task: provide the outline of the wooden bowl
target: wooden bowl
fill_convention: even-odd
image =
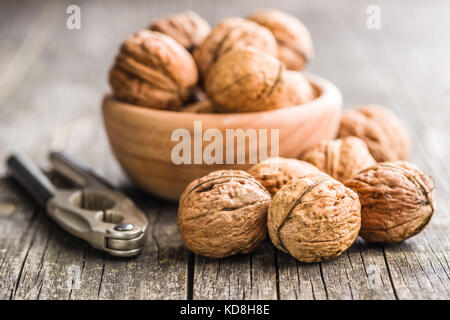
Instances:
[[[271,146],[275,147],[276,135],[278,129],[278,141],[279,157],[296,158],[305,150],[323,139],[331,139],[335,137],[339,124],[342,106],[342,97],[339,90],[330,82],[317,76],[307,75],[308,79],[318,93],[318,98],[307,104],[269,111],[246,113],[220,114],[204,114],[177,112],[153,109],[133,105],[119,101],[110,95],[104,96],[102,109],[105,126],[114,155],[131,179],[148,192],[172,200],[177,200],[187,185],[193,180],[205,175],[214,170],[227,168],[244,169],[249,167],[250,138],[245,140],[245,164],[207,164],[209,158],[201,156],[211,141],[201,141],[202,134],[194,135],[194,121],[201,121],[196,123],[198,134],[198,124],[201,123],[203,135],[207,129],[219,129],[214,132],[223,135],[222,160],[226,163],[227,154],[231,160],[231,151],[235,156],[240,152],[232,139],[226,139],[226,129],[255,129],[246,132],[251,134],[256,132],[258,145],[264,146],[264,139],[267,143],[268,148],[260,147],[258,151],[267,151],[267,155],[271,156]],[[180,143],[187,143],[188,138],[182,142],[178,138],[172,141],[172,133],[178,129],[177,133],[188,134],[191,138],[191,152],[186,152],[186,163],[190,159],[190,163],[175,164],[171,156],[173,148]],[[226,140],[230,142],[228,149]],[[255,154],[253,148],[251,154]]]

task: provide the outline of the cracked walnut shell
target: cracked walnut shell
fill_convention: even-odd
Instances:
[[[205,20],[196,13],[192,11],[187,11],[176,14],[170,15],[154,22],[149,27],[148,29],[160,32],[172,37],[186,49],[191,52],[200,45],[210,32],[210,27],[207,21]]]
[[[192,56],[183,47],[170,37],[158,32],[146,30],[142,30],[126,39],[122,45],[113,67],[110,72],[109,80],[115,96],[124,101],[152,108],[178,110],[189,97],[198,80],[198,72]]]
[[[396,116],[392,112],[385,108],[377,105],[370,105],[347,111],[343,114],[338,134],[338,138],[342,138],[348,136],[355,136],[365,141],[372,155],[377,162],[401,160],[407,160],[410,146],[410,141],[408,133]]]
[[[317,174],[321,172],[314,166],[306,162],[297,159],[277,158],[268,158],[250,167],[247,171],[249,173],[253,176],[273,195],[289,182],[295,179],[301,178],[311,174]]]
[[[266,9],[255,12],[246,18],[251,20],[267,28],[273,33],[278,45],[278,58],[285,63],[287,69],[300,71],[304,68],[308,61],[312,59],[313,55],[313,47],[311,37],[308,29],[296,17],[276,9]]]
[[[429,222],[434,211],[434,185],[432,179],[423,173],[413,164],[402,161],[395,161],[376,164],[360,172],[352,179],[346,182],[346,185],[358,193],[362,206],[362,224],[360,235],[368,241],[386,243],[400,242],[415,235],[424,229]]]
[[[363,140],[355,137],[347,137],[342,139],[321,141],[303,154],[301,159],[310,163],[339,181],[343,182],[351,178],[357,173],[363,169],[373,165],[375,162]]]
[[[361,225],[360,204],[357,194],[339,182],[324,174],[319,175],[313,175],[290,182],[274,195],[268,211],[268,231],[273,244],[279,249],[290,254],[301,262],[318,262],[338,256],[350,247],[357,237]]]
[[[209,257],[220,258],[242,253],[248,253],[254,250],[267,236],[267,210],[271,199],[270,195],[264,187],[248,173],[238,170],[219,170],[211,173],[190,183],[181,196],[178,211],[178,227],[186,245],[190,250],[197,254]]]
[[[285,74],[285,67],[278,59],[261,51],[250,48],[234,50],[221,58],[211,69],[206,79],[206,93],[218,112],[249,112],[262,111],[292,106],[307,102],[313,98],[314,93],[310,85],[305,85],[306,81],[297,81],[304,76],[298,72]]]
[[[262,50],[267,53],[276,57],[278,52],[277,44],[275,38],[269,30],[251,21],[236,17],[232,17],[224,20],[213,28],[208,36],[198,48],[193,53],[195,60],[196,61],[201,75],[205,78],[213,64],[222,56],[232,50],[240,48],[252,47]]]

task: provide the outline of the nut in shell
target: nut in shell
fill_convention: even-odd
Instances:
[[[178,222],[179,230],[187,247],[194,253],[209,257],[220,258],[242,253],[248,253],[255,249],[267,236],[267,210],[271,199],[270,195],[264,187],[248,173],[238,170],[219,170],[211,173],[190,183],[181,196],[178,211]]]
[[[176,14],[170,15],[154,22],[149,27],[149,29],[160,32],[172,37],[174,39],[189,51],[192,51],[200,45],[210,32],[210,27],[207,21],[205,20],[196,13],[192,11],[186,11]]]
[[[239,48],[253,47],[262,50],[271,55],[276,57],[278,53],[277,43],[272,33],[267,29],[251,21],[236,17],[232,17],[224,20],[213,28],[208,36],[198,48],[193,53],[195,59],[199,68],[200,73],[204,79],[213,64],[222,56],[232,50]]]
[[[363,140],[355,137],[347,137],[342,139],[322,141],[304,153],[301,159],[310,163],[339,181],[343,182],[351,178],[357,173],[363,169],[373,165],[375,162]]]
[[[158,32],[146,30],[142,30],[126,39],[122,45],[113,67],[110,72],[109,80],[115,96],[124,101],[152,108],[178,110],[189,97],[198,80],[198,72],[192,56],[183,47],[170,37]]]
[[[413,236],[423,230],[430,220],[434,211],[434,185],[432,179],[423,173],[413,164],[402,161],[395,161],[376,164],[360,172],[352,179],[346,182],[346,185],[358,193],[362,207],[362,224],[360,235],[367,240],[373,242],[390,243],[399,242]]]
[[[339,138],[350,136],[355,136],[363,140],[367,145],[371,154],[377,162],[403,160],[408,158],[410,146],[410,139],[408,133],[396,116],[386,108],[376,105],[370,105],[347,111],[343,114],[338,134]]]
[[[290,254],[301,262],[318,262],[338,256],[350,247],[357,237],[361,225],[360,204],[357,194],[339,182],[324,174],[319,175],[312,175],[301,179],[293,180],[276,193],[269,207],[268,214],[268,231],[273,244],[279,249]]]
[[[300,71],[304,68],[308,61],[312,59],[313,55],[313,47],[311,37],[308,29],[296,17],[276,9],[264,9],[256,12],[247,17],[249,19],[269,29],[273,33],[278,45],[278,52],[280,60],[286,64],[287,69]]]
[[[206,92],[218,112],[251,112],[262,111],[281,108],[296,105],[311,98],[307,93],[298,91],[294,93],[293,87],[298,82],[286,83],[284,72],[286,71],[283,64],[277,59],[261,51],[251,48],[234,50],[222,57],[211,69],[206,80]],[[302,87],[297,85],[298,88]]]
[[[306,162],[295,159],[279,158],[269,158],[250,167],[247,171],[249,173],[253,176],[270,192],[272,196],[290,181],[304,177],[311,174],[318,174],[320,171],[314,166]]]

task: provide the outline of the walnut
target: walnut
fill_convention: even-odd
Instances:
[[[109,80],[115,96],[123,101],[153,108],[177,110],[189,97],[198,80],[198,72],[192,56],[183,47],[170,37],[156,31],[143,30],[127,38],[122,45],[114,66],[110,71]]]
[[[215,258],[225,257],[241,253],[249,253],[259,245],[261,241],[265,239],[267,234],[267,211],[271,198],[267,190],[256,180],[246,172],[238,170],[219,170],[211,173],[190,183],[181,196],[178,211],[178,227],[187,247],[194,253]]]
[[[297,81],[304,76],[299,73],[285,73],[284,65],[274,57],[254,48],[232,50],[213,65],[206,79],[206,92],[218,112],[251,112],[268,110],[297,105],[308,101],[313,98],[313,92],[310,85],[305,85],[305,80]]]
[[[280,60],[284,62],[289,70],[302,70],[310,59],[311,60],[313,56],[313,47],[310,34],[307,28],[295,17],[279,10],[273,9],[266,9],[255,12],[246,18],[251,20],[269,29],[273,34],[278,44],[278,52]]]
[[[221,56],[230,51],[237,48],[253,47],[260,49],[269,54],[277,57],[278,51],[277,44],[273,35],[269,30],[251,21],[236,17],[232,17],[224,20],[213,28],[208,36],[200,46],[195,50],[193,54],[199,68],[200,73],[204,79],[210,68]]]
[[[249,173],[253,176],[270,192],[272,196],[291,180],[304,177],[310,174],[316,174],[320,172],[316,167],[306,162],[295,159],[277,158],[268,158],[250,167],[247,171]]]
[[[375,105],[369,105],[345,112],[342,118],[338,134],[338,137],[355,136],[360,138],[365,141],[373,157],[379,162],[387,161],[404,160],[408,158],[410,145],[410,141],[408,133],[396,116],[387,109],[381,106]]]
[[[207,21],[205,20],[196,13],[191,11],[186,11],[181,13],[170,15],[164,18],[154,22],[149,27],[149,29],[163,33],[170,36],[188,50],[192,52],[195,48],[199,46],[210,32],[210,27]]]
[[[215,113],[215,110],[210,100],[205,100],[201,101],[198,101],[190,104],[182,108],[180,111],[184,112],[195,113]]]
[[[360,204],[357,194],[339,182],[324,174],[319,175],[312,175],[299,179],[293,180],[276,193],[269,207],[268,214],[268,231],[273,244],[279,249],[290,254],[301,262],[319,262],[331,258],[336,257],[349,248],[356,238],[361,225]]]
[[[339,181],[343,182],[351,178],[357,173],[363,169],[372,165],[376,162],[371,155],[364,141],[358,138],[350,136],[342,139],[321,141],[303,154],[301,159],[310,163]]]
[[[360,235],[368,241],[387,243],[400,242],[419,233],[429,222],[434,211],[434,185],[432,179],[423,173],[413,164],[402,161],[395,161],[376,164],[360,172],[352,179],[346,182],[346,185],[358,193],[362,206],[362,225]]]

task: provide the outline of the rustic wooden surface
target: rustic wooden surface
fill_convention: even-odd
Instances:
[[[1,1],[0,6],[0,161],[0,298],[5,299],[378,299],[450,299],[450,250],[449,233],[450,186],[450,128],[450,33],[450,1],[332,1],[207,1],[81,1],[82,30],[68,30],[65,26],[66,8],[72,1]],[[302,19],[312,32],[316,51],[315,61],[307,69],[332,81],[342,90],[346,107],[371,102],[387,105],[403,119],[415,142],[411,160],[434,177],[437,187],[437,210],[430,225],[423,233],[398,245],[386,246],[370,245],[360,239],[339,258],[319,264],[303,264],[278,251],[267,241],[252,254],[214,261],[194,255],[185,249],[176,226],[176,204],[154,198],[136,189],[121,172],[109,149],[100,117],[100,100],[107,87],[107,71],[123,38],[130,33],[146,26],[154,18],[190,7],[214,23],[227,16],[247,14],[255,8],[274,6],[289,11]],[[147,214],[150,222],[147,243],[143,254],[136,258],[123,260],[113,258],[92,249],[86,244],[62,231],[7,175],[3,161],[10,152],[24,152],[42,166],[47,166],[46,153],[53,149],[63,149],[78,156],[130,195]],[[381,8],[381,30],[368,30],[366,9],[373,3]]]

